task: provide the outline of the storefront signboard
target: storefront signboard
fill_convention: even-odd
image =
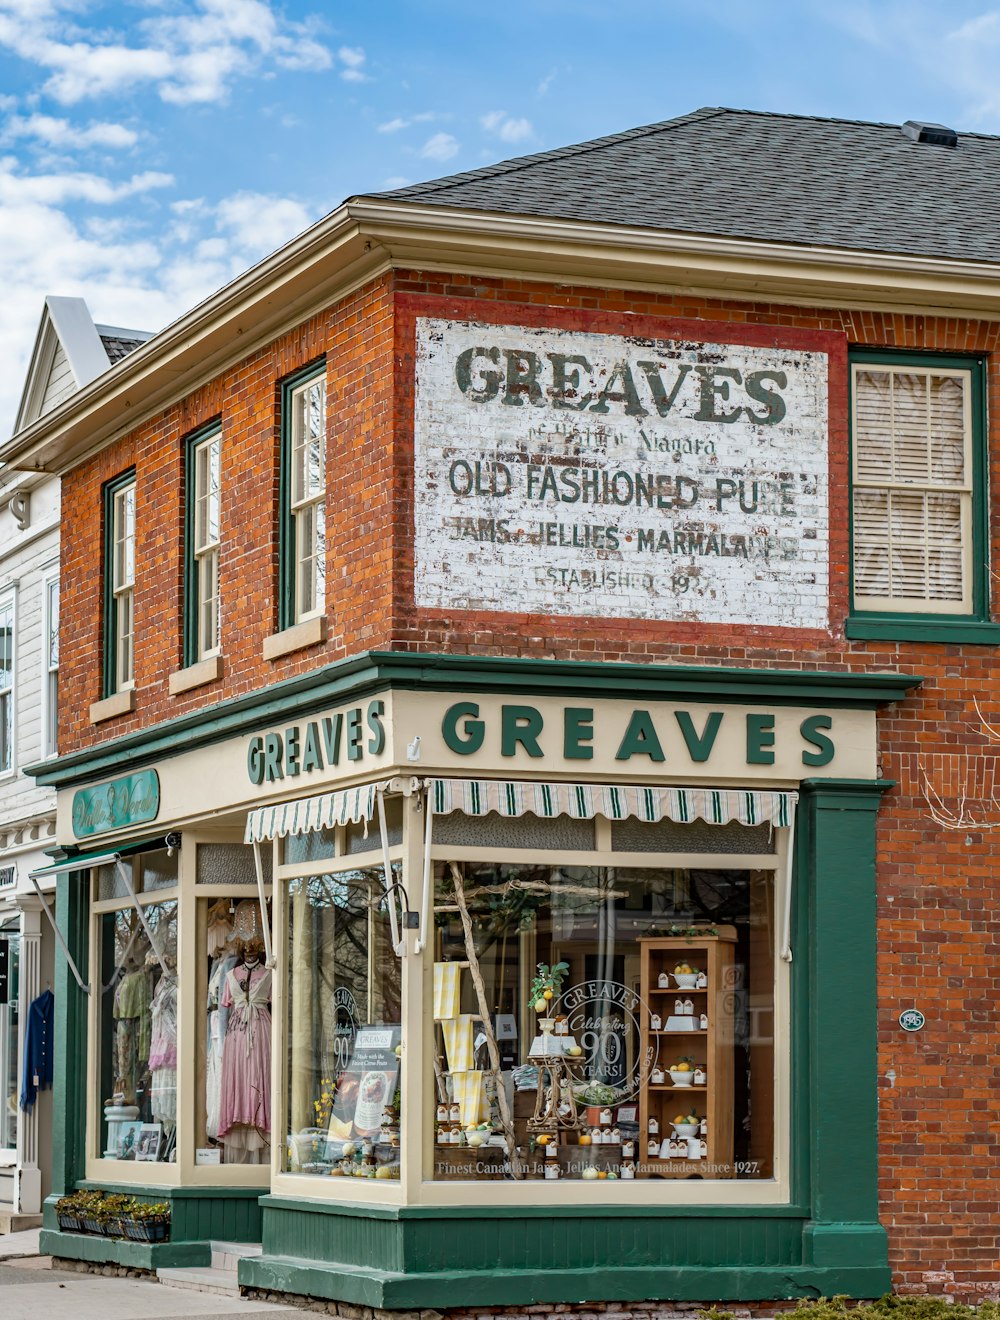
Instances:
[[[415,593],[419,607],[824,629],[829,625],[828,355],[790,347],[692,342],[422,318],[417,323],[415,427]]]
[[[159,780],[155,770],[146,770],[93,787],[78,789],[73,795],[72,814],[73,831],[76,838],[89,837],[156,819],[160,803]]]

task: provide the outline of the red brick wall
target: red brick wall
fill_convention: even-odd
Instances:
[[[834,333],[850,344],[988,354],[991,416],[1000,416],[996,325],[953,318],[821,309],[406,272],[374,282],[107,449],[66,477],[63,489],[62,751],[81,748],[368,648],[579,659],[682,662],[803,669],[901,670],[925,676],[917,695],[878,719],[883,774],[899,781],[880,814],[879,920],[881,1196],[897,1287],[963,1293],[996,1291],[1000,1260],[997,1243],[1000,1068],[997,1062],[1000,949],[994,914],[1000,903],[989,832],[976,826],[945,832],[932,821],[920,791],[919,768],[940,753],[936,782],[963,783],[966,755],[985,745],[973,702],[1000,724],[991,647],[844,641],[841,624],[846,604],[846,512],[835,545],[833,597],[840,611],[830,636],[732,628],[697,635],[684,626],[415,611],[412,601],[412,320],[416,299],[443,299],[435,306],[467,318],[474,298],[481,319],[503,319],[507,304],[527,305],[551,325],[636,328],[638,318],[687,318]],[[328,643],[271,664],[262,660],[262,641],[275,627],[277,379],[326,351],[328,358]],[[167,675],[180,664],[182,439],[220,412],[223,419],[223,680],[174,700],[167,693]],[[133,462],[137,469],[137,711],[95,728],[88,723],[88,705],[100,695],[100,488]],[[830,416],[836,500],[846,492],[846,394],[841,388]],[[907,1037],[895,1019],[914,1003],[928,1014],[925,1031]],[[1000,427],[992,424],[992,488],[1000,489]],[[999,562],[995,517],[991,562]]]

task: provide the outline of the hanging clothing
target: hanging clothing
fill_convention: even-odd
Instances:
[[[151,1040],[150,991],[150,979],[145,967],[125,974],[116,988],[114,1001],[116,1066],[115,1090],[124,1095],[127,1103],[134,1103],[138,1078],[138,1064],[148,1060]]]
[[[54,995],[48,988],[29,1005],[25,1035],[22,1084],[19,1101],[22,1110],[30,1111],[34,1105],[39,1091],[51,1088],[53,1080],[53,1017]]]
[[[221,1112],[222,1062],[225,1036],[231,1009],[219,1006],[226,976],[236,964],[236,955],[221,956],[214,962],[210,971],[208,989],[208,1024],[206,1058],[206,1135],[211,1138],[218,1138]]]
[[[263,1163],[269,1142],[271,1125],[270,1072],[271,1058],[271,971],[261,966],[250,968],[240,965],[227,972],[220,1004],[230,1012],[223,1050],[219,1134],[225,1145],[227,1163]]]
[[[165,975],[160,978],[151,1006],[151,1040],[148,1064],[151,1075],[151,1111],[153,1119],[168,1124],[176,1123],[177,1005],[177,984],[175,976]]]

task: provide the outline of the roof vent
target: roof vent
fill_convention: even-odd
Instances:
[[[902,132],[913,141],[922,144],[936,145],[954,149],[958,147],[958,137],[956,131],[940,124],[921,121],[908,120],[902,126]]]

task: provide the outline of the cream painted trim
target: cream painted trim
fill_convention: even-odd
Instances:
[[[171,696],[176,696],[195,688],[222,678],[223,674],[223,658],[221,654],[215,654],[170,674],[168,680],[169,692]]]
[[[0,462],[22,469],[64,471],[212,377],[231,363],[391,268],[409,267],[490,273],[576,284],[741,294],[750,298],[866,307],[881,304],[1000,319],[1000,269],[996,265],[804,245],[769,243],[623,226],[484,212],[356,197],[188,313],[1,447]]]
[[[265,637],[263,645],[263,658],[268,661],[274,661],[292,652],[325,642],[327,638],[328,624],[326,615],[316,615],[281,631]]]
[[[91,704],[89,711],[89,719],[91,724],[96,724],[120,715],[133,712],[136,707],[136,694],[133,686],[115,693],[108,697]]]

